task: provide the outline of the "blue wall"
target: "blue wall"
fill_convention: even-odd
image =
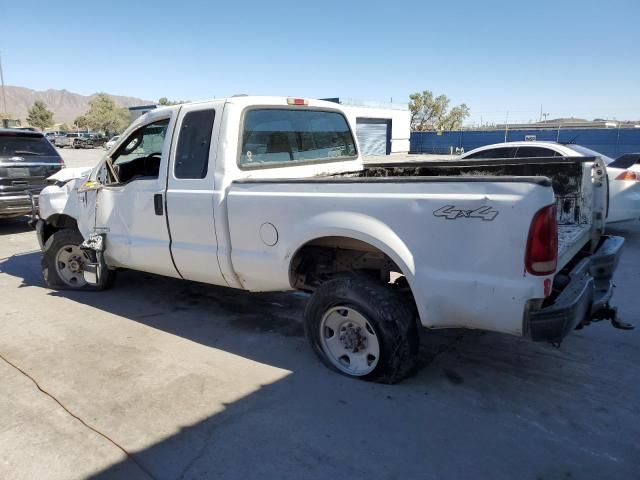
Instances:
[[[625,153],[640,153],[640,128],[614,129],[595,129],[562,129],[558,130],[546,129],[509,130],[507,134],[507,141],[523,141],[527,135],[535,135],[537,141],[557,141],[566,143],[571,142],[590,148],[610,157],[615,158]],[[466,152],[478,147],[495,143],[505,142],[505,132],[496,130],[474,131],[468,130],[460,131],[442,132],[441,136],[434,132],[412,132],[410,139],[412,153],[426,153],[445,154],[450,152],[450,147],[463,147]]]

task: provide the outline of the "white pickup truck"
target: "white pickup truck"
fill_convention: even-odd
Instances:
[[[123,268],[250,291],[302,290],[312,293],[305,314],[306,333],[315,352],[328,367],[349,376],[392,383],[410,374],[416,362],[420,327],[484,329],[559,343],[567,333],[596,319],[615,318],[615,310],[608,306],[612,293],[611,281],[624,239],[603,235],[607,200],[605,167],[599,158],[550,158],[364,165],[353,132],[354,118],[339,105],[316,100],[246,96],[156,109],[137,119],[91,171],[66,169],[53,177],[40,196],[37,232],[43,252],[43,275],[51,288],[102,289],[110,285],[116,270]]]

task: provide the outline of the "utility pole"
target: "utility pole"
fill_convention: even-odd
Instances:
[[[8,113],[7,110],[6,97],[4,83],[3,71],[2,69],[1,52],[0,55],[0,86],[2,91],[3,103],[3,111],[5,115]]]
[[[506,114],[505,129],[505,134],[504,141],[506,144],[508,137],[508,131],[509,117],[509,113],[507,110]]]

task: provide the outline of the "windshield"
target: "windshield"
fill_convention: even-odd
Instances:
[[[245,115],[240,162],[242,166],[253,167],[265,164],[286,163],[343,159],[357,156],[355,142],[345,117],[339,112],[296,109],[284,109],[270,108],[248,110]]]
[[[0,138],[0,157],[44,156],[59,156],[51,143],[41,136],[6,136],[2,135]]]
[[[607,165],[613,161],[613,159],[596,151],[590,149],[579,145],[567,145],[567,147],[581,154],[581,155],[590,157],[593,156],[600,156]]]

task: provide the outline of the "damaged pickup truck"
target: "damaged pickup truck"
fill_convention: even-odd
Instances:
[[[134,121],[111,151],[89,172],[65,170],[41,193],[37,233],[43,252],[43,275],[50,287],[101,290],[111,285],[116,269],[130,269],[249,291],[303,290],[311,294],[305,314],[306,333],[314,351],[327,366],[347,376],[392,383],[410,374],[416,362],[420,327],[484,329],[558,344],[571,330],[608,317],[622,327],[609,303],[613,289],[611,281],[624,239],[603,235],[607,204],[606,169],[600,158],[550,158],[364,165],[353,133],[354,117],[334,103],[306,99],[246,96],[156,109]]]

